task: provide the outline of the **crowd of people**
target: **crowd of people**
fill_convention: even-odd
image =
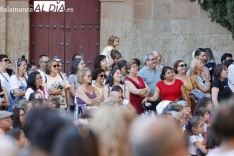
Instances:
[[[117,49],[120,39],[116,36],[110,36],[107,46],[100,55],[95,57],[93,71],[86,67],[83,54],[75,54],[72,58],[71,70],[67,74],[63,72],[63,60],[58,58],[50,58],[46,55],[41,55],[38,60],[39,64],[30,63],[23,57],[16,60],[12,65],[7,55],[0,54],[0,151],[5,156],[12,156],[16,155],[23,156],[73,156],[77,155],[88,156],[185,156],[201,156],[205,155],[212,156],[234,156],[234,123],[230,122],[234,114],[234,103],[233,99],[234,85],[234,62],[230,53],[225,53],[221,58],[221,64],[216,61],[210,48],[199,48],[192,52],[191,63],[183,60],[177,60],[172,67],[161,64],[163,57],[159,51],[154,51],[144,54],[142,62],[139,57],[128,60],[121,59],[121,54]]]

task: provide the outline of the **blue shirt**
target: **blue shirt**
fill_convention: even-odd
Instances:
[[[161,71],[160,69],[155,68],[155,69],[154,73],[149,67],[145,66],[138,72],[138,74],[137,75],[141,77],[142,77],[145,82],[149,87],[151,91],[151,95],[149,96],[153,96],[154,94],[155,89],[156,85],[159,81],[161,81],[160,77]]]

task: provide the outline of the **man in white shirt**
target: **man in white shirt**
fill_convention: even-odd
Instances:
[[[152,52],[153,54],[156,58],[156,60],[157,64],[158,64],[156,68],[160,69],[161,71],[163,67],[161,64],[160,64],[162,60],[162,57],[160,53],[161,52],[155,51]]]
[[[40,72],[41,76],[44,77],[45,75],[45,70],[46,62],[49,61],[49,57],[46,55],[40,55],[39,58],[39,63],[40,69],[39,67],[38,72]]]
[[[232,91],[233,93],[234,91],[234,65],[233,62],[230,66],[229,64],[228,71],[228,85]]]
[[[9,65],[9,60],[7,55],[1,54],[0,55],[0,78],[2,87],[6,89],[9,97],[10,93],[10,86],[9,82],[10,76],[7,71],[7,69]]]
[[[205,65],[207,59],[207,55],[205,49],[202,48],[198,48],[194,53],[194,57],[199,60]],[[206,66],[204,66],[204,70],[203,70],[202,74],[208,78],[208,80],[211,80],[211,78],[209,70]],[[190,73],[190,69],[189,69],[186,74],[187,75],[191,74]]]

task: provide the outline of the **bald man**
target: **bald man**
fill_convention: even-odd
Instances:
[[[153,54],[156,58],[157,66],[155,67],[159,69],[162,70],[163,66],[160,64],[162,59],[162,57],[160,53],[161,52],[155,51],[152,52]]]
[[[152,119],[147,120],[140,118],[134,122],[130,130],[130,144],[132,148],[133,155],[136,156],[186,156],[188,155],[187,150],[187,148],[185,140],[179,127],[176,127],[170,120],[162,118],[158,118],[157,120]]]

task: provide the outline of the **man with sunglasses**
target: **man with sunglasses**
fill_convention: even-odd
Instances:
[[[9,60],[7,55],[1,54],[0,55],[0,78],[2,87],[6,89],[9,97],[10,93],[10,87],[9,80],[11,75],[9,73],[7,67],[8,69],[9,64]]]
[[[49,57],[46,55],[40,55],[39,58],[39,66],[40,68],[36,71],[40,72],[41,76],[44,77],[45,75],[45,70],[46,62],[49,61]]]
[[[142,77],[145,82],[149,87],[151,91],[150,97],[151,96],[155,95],[154,94],[156,83],[160,81],[160,78],[161,70],[156,68],[157,64],[157,60],[153,53],[146,53],[143,60],[145,66],[138,72],[137,76],[138,76]],[[155,111],[155,107],[159,102],[158,100],[154,102],[152,102],[152,110]]]

